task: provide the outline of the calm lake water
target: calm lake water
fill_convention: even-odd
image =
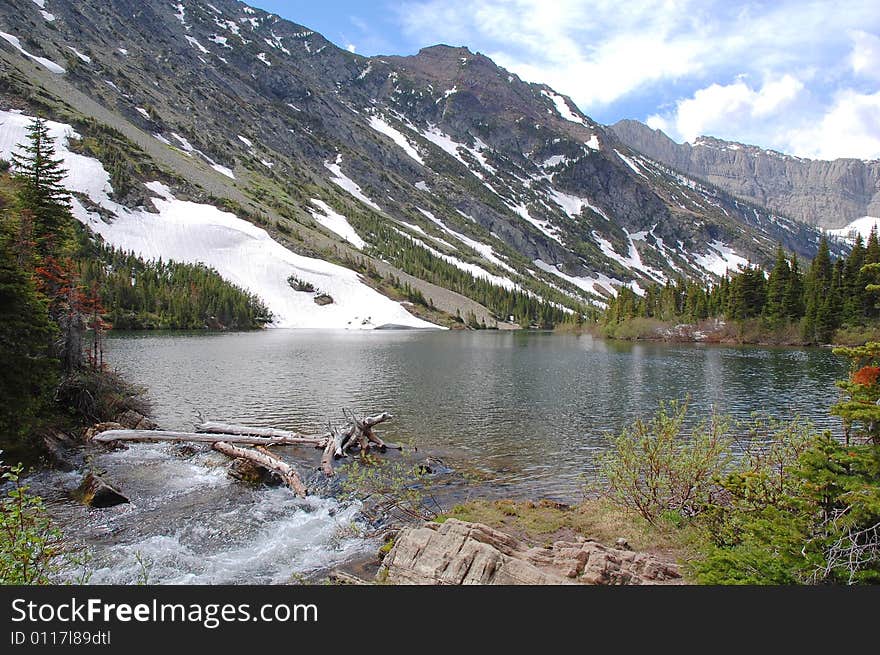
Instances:
[[[839,424],[826,413],[836,396],[834,380],[844,375],[847,365],[830,351],[610,342],[583,336],[563,336],[546,333],[403,331],[355,332],[271,330],[259,332],[227,334],[125,334],[108,340],[108,361],[149,390],[158,423],[166,429],[190,429],[199,410],[207,419],[321,432],[330,420],[341,422],[343,407],[365,414],[388,410],[396,417],[380,431],[392,441],[410,441],[423,448],[482,470],[510,492],[574,498],[584,475],[591,472],[596,451],[606,447],[608,431],[616,431],[636,417],[650,415],[661,400],[690,398],[690,418],[695,421],[715,410],[741,420],[758,411],[782,418],[800,415],[835,430]]]
[[[329,420],[341,422],[343,407],[365,414],[389,410],[397,418],[381,426],[381,434],[389,440],[415,443],[423,455],[439,456],[455,471],[437,478],[453,493],[463,493],[460,472],[479,473],[486,482],[480,494],[578,500],[583,476],[594,472],[596,453],[607,446],[607,435],[638,416],[650,416],[660,400],[691,397],[691,417],[695,422],[715,409],[744,420],[757,411],[780,417],[804,415],[823,427],[837,428],[826,412],[837,394],[832,382],[845,373],[845,364],[828,351],[618,343],[539,333],[479,332],[319,332],[272,330],[230,334],[119,334],[107,340],[109,363],[148,389],[159,425],[168,429],[191,429],[199,410],[209,419],[312,431],[323,430]],[[320,578],[329,567],[375,554],[378,542],[357,535],[365,529],[357,503],[318,494],[299,500],[286,488],[251,487],[230,479],[227,458],[205,447],[184,455],[173,443],[133,444],[127,450],[94,454],[91,464],[127,494],[132,503],[105,509],[88,509],[71,499],[83,472],[42,471],[29,479],[64,531],[84,548],[91,583],[263,584]],[[297,465],[309,485],[325,484],[314,449],[284,448],[278,450]]]

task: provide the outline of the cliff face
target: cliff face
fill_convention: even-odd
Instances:
[[[695,144],[678,144],[661,131],[652,129],[638,121],[622,120],[609,128],[628,146],[683,173],[706,181],[740,198],[772,209],[791,218],[824,228],[839,228],[862,216],[880,216],[880,161],[866,161],[855,159],[839,159],[832,161],[803,159],[756,147],[702,136]]]

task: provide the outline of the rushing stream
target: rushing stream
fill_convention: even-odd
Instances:
[[[319,432],[331,419],[340,422],[342,407],[365,413],[389,410],[396,417],[379,432],[390,440],[410,442],[456,468],[478,471],[497,495],[578,499],[583,477],[593,474],[595,453],[605,447],[607,435],[635,417],[651,414],[660,400],[690,396],[691,417],[698,419],[713,409],[746,420],[754,411],[787,418],[797,413],[824,428],[838,429],[826,411],[837,395],[832,382],[844,374],[846,365],[829,351],[605,342],[590,338],[536,333],[401,331],[356,332],[269,330],[255,333],[117,335],[108,340],[108,360],[130,379],[146,387],[154,404],[154,417],[165,429],[190,429],[201,411],[207,419]],[[46,496],[61,525],[75,529],[90,556],[91,582],[262,583],[296,581],[375,548],[351,532],[358,507],[325,498],[296,499],[286,488],[254,489],[230,479],[226,472],[227,459],[210,451],[183,458],[172,444],[137,444],[124,451],[101,454],[92,463],[127,493],[133,503],[104,510],[88,510],[68,499],[81,478],[79,473],[44,472],[30,479],[35,489]],[[288,450],[287,456],[306,470],[319,461],[316,452]]]

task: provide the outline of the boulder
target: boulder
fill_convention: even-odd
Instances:
[[[112,507],[121,504],[130,503],[129,499],[117,489],[94,473],[88,473],[83,480],[75,494],[78,499],[85,505],[96,508],[103,508]]]
[[[271,471],[250,460],[240,458],[236,458],[230,466],[228,472],[230,476],[243,482],[254,484],[265,484],[271,486],[277,486],[281,484],[281,480]]]
[[[393,547],[385,557],[379,574],[380,578],[393,584],[505,585],[592,584],[655,584],[680,579],[677,567],[650,554],[608,547],[591,540],[559,541],[546,548],[531,548],[518,539],[483,524],[449,519],[442,524],[430,523],[404,529],[396,536]]]

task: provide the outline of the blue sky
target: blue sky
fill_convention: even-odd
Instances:
[[[587,115],[604,124],[623,118],[636,118],[661,129],[678,141],[691,141],[702,134],[764,146],[805,157],[831,159],[842,156],[880,159],[880,3],[876,0],[735,2],[720,0],[443,0],[308,1],[251,0],[257,6],[314,29],[333,42],[363,55],[416,53],[420,48],[437,43],[469,46],[529,81],[543,82],[570,96]]]

